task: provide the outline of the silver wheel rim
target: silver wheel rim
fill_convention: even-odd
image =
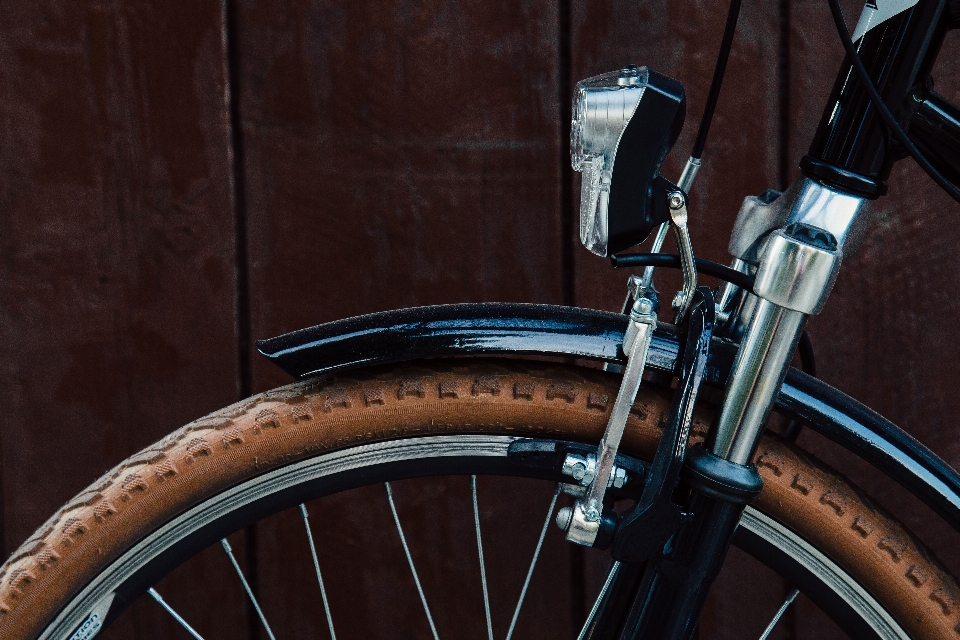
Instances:
[[[74,632],[104,618],[113,599],[113,590],[150,561],[185,538],[189,534],[230,512],[298,484],[360,468],[424,458],[465,457],[505,457],[509,446],[516,438],[507,436],[470,435],[415,438],[362,445],[349,449],[321,455],[286,466],[250,480],[210,498],[167,523],[132,547],[97,576],[61,611],[40,636],[40,640],[70,640]],[[803,566],[818,576],[836,593],[884,640],[910,640],[908,636],[887,611],[858,583],[808,542],[765,514],[748,506],[739,524],[756,535],[782,549]]]

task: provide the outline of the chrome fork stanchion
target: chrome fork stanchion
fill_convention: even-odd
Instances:
[[[771,203],[758,205],[756,199],[748,199],[738,218],[730,250],[739,259],[757,265],[754,293],[758,299],[745,325],[742,342],[727,382],[724,402],[715,424],[712,448],[714,454],[737,464],[748,464],[786,372],[797,340],[808,316],[819,313],[829,295],[838,272],[844,247],[860,219],[865,200],[804,179]]]
[[[806,317],[803,313],[778,306],[761,298],[753,315],[753,321],[744,337],[728,381],[723,407],[717,420],[716,437],[713,448],[713,453],[738,464],[746,464],[749,460],[755,440],[769,413],[772,402],[779,387]]]

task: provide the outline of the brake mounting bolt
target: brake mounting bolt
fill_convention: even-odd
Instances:
[[[577,462],[573,467],[571,474],[574,479],[578,481],[582,481],[586,473],[586,468],[584,464]]]
[[[639,315],[646,316],[653,313],[654,307],[653,301],[645,297],[637,299],[632,308],[635,313]]]

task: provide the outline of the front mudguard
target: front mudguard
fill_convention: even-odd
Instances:
[[[622,314],[549,305],[499,303],[476,303],[411,308],[377,313],[322,324],[256,343],[261,353],[296,379],[362,365],[406,361],[425,358],[507,354],[572,357],[618,363],[625,361],[621,347],[627,320]],[[655,340],[648,359],[654,368],[671,370],[677,354],[676,340]]]
[[[297,379],[360,366],[441,357],[495,355],[528,355],[576,358],[622,364],[626,361],[621,348],[628,319],[622,314],[552,305],[500,303],[479,303],[411,308],[356,317],[311,327],[256,343],[262,354]],[[864,405],[828,385],[797,370],[790,369],[777,400],[777,411],[800,421],[877,467],[934,509],[960,531],[960,475],[917,440]],[[650,368],[673,373],[679,349],[673,326],[661,324],[652,341],[647,362]],[[712,348],[704,381],[715,386],[724,386],[734,352],[731,347],[721,343]]]

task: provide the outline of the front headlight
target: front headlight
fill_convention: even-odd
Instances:
[[[582,173],[580,233],[584,246],[598,255],[605,256],[641,242],[657,222],[648,202],[650,187],[670,146],[675,140],[683,121],[683,88],[679,83],[643,67],[630,66],[578,82],[575,89],[571,131],[571,158],[573,169]]]

